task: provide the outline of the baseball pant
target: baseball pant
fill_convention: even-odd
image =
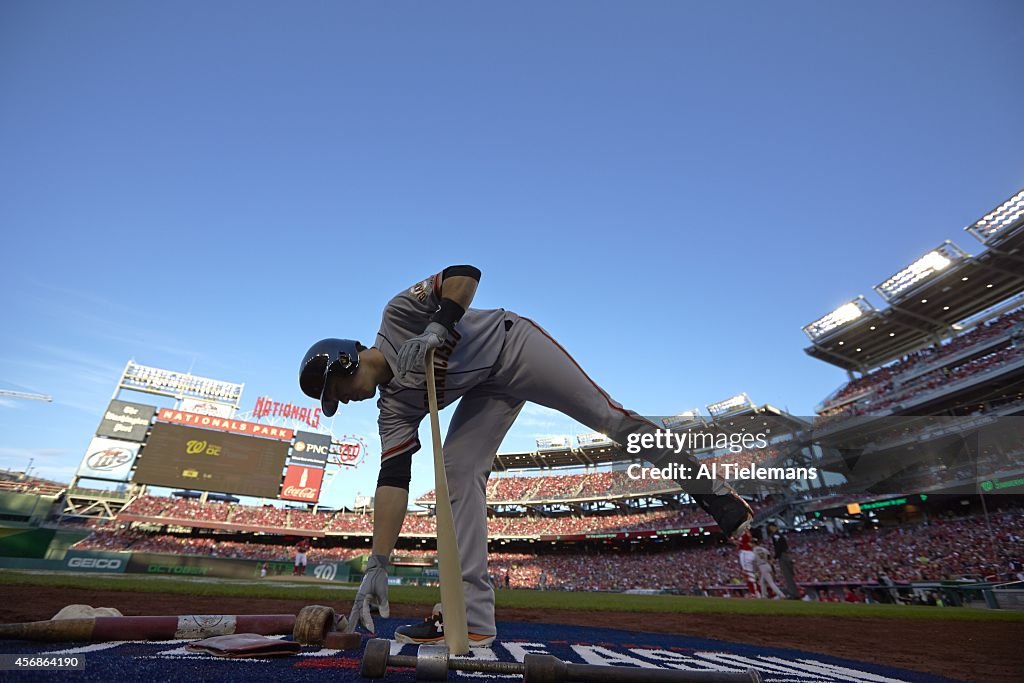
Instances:
[[[739,550],[739,562],[749,593],[752,597],[759,597],[755,569],[755,555],[753,551],[747,550]]]
[[[589,378],[576,362],[548,333],[528,319],[507,311],[505,343],[489,378],[464,394],[451,420],[444,444],[445,465],[462,568],[468,629],[474,634],[496,635],[494,615],[494,590],[488,578],[486,484],[498,448],[526,401],[556,410],[621,444],[626,444],[629,434],[653,432],[662,427],[624,408]],[[698,483],[685,481],[687,490],[693,493],[719,493],[729,489],[723,482],[703,480]],[[653,454],[652,465],[683,461],[684,457],[668,451]]]
[[[772,567],[770,563],[758,563],[757,567],[758,571],[761,596],[766,598],[769,597],[768,590],[772,591],[773,597],[786,597],[774,580]]]
[[[799,590],[796,584],[794,574],[793,564],[791,556],[787,551],[779,554],[778,558],[783,577],[783,581],[789,598],[797,600],[800,596]]]

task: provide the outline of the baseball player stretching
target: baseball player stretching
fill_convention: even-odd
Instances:
[[[350,629],[359,624],[373,632],[370,606],[376,606],[383,617],[389,616],[387,565],[401,530],[408,504],[412,455],[421,448],[417,431],[427,409],[424,362],[428,350],[433,348],[439,408],[462,398],[451,420],[444,446],[445,464],[461,561],[470,645],[487,646],[495,639],[494,592],[487,573],[486,484],[497,449],[527,400],[559,411],[623,445],[631,433],[653,433],[659,426],[621,406],[591,380],[567,352],[535,322],[505,309],[479,310],[470,308],[481,274],[472,266],[451,266],[399,293],[386,304],[374,345],[368,348],[350,339],[324,339],[313,345],[301,360],[299,382],[304,394],[320,400],[324,414],[332,417],[341,403],[370,399],[380,390],[378,402],[382,459],[375,497],[372,554],[352,609]],[[753,517],[750,507],[722,480],[689,480],[679,482],[714,519],[726,535],[745,531]],[[419,624],[400,627],[394,636],[402,643],[443,642],[443,616],[435,613]],[[689,455],[666,451],[646,455],[653,465],[696,464]]]

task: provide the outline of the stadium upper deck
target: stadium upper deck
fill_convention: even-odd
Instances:
[[[660,419],[666,428],[681,430],[688,429],[712,435],[729,434],[751,429],[753,425],[768,429],[774,438],[783,438],[811,428],[809,422],[769,404],[755,405],[745,393],[706,406],[709,415],[702,415],[696,408],[674,416],[651,419],[656,421]],[[585,434],[576,437],[577,445],[573,447],[569,436],[538,440],[538,448],[533,451],[519,451],[497,454],[493,466],[495,473],[517,470],[543,470],[593,467],[633,461],[637,458],[627,453],[622,446],[599,435]],[[712,449],[695,451],[698,457],[714,455]]]
[[[812,345],[804,350],[809,355],[852,372],[866,373],[906,354],[956,335],[977,324],[1021,305],[1024,294],[1024,189],[964,229],[981,241],[985,248],[981,254],[972,256],[948,240],[873,288],[887,305],[880,310],[860,296],[804,327]]]

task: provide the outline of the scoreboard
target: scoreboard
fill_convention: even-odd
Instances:
[[[136,482],[153,485],[233,493],[264,498],[275,498],[279,495],[289,442],[157,422],[141,452],[134,478]]]

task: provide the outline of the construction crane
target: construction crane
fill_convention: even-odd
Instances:
[[[14,390],[0,389],[0,397],[6,397],[49,402],[53,402],[53,397],[48,395],[29,392],[15,391]]]

